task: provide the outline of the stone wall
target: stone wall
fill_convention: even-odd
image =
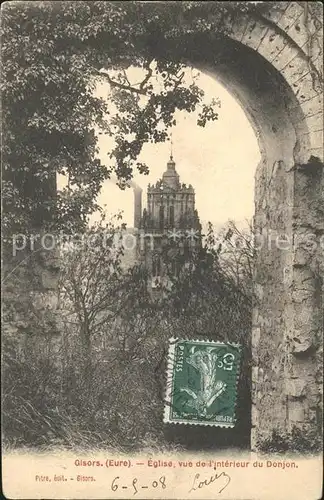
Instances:
[[[264,15],[249,14],[227,19],[231,38],[215,44],[206,43],[203,52],[198,48],[191,61],[201,69],[221,81],[243,106],[258,138],[262,157],[255,176],[255,215],[256,243],[258,247],[254,284],[255,292],[252,339],[252,449],[261,449],[266,443],[275,447],[275,433],[288,442],[299,430],[308,442],[310,449],[314,448],[317,434],[321,429],[321,392],[323,269],[323,208],[324,204],[323,183],[323,68],[322,61],[323,39],[323,8],[318,2],[273,2]]]
[[[273,100],[278,101],[284,96],[285,133],[282,129],[276,145],[266,146],[270,138],[259,126],[259,116],[255,117],[255,126],[264,145],[263,159],[256,174],[255,221],[257,240],[262,246],[258,252],[255,277],[255,301],[252,340],[253,368],[252,447],[258,449],[266,443],[275,446],[274,433],[288,442],[293,433],[299,430],[312,450],[316,445],[317,435],[321,433],[322,411],[321,377],[322,372],[323,292],[323,224],[324,220],[323,157],[323,125],[322,94],[323,90],[322,47],[322,12],[319,3],[284,2],[258,23],[248,22],[239,42],[249,45],[266,59],[286,82],[281,86],[273,86]],[[278,114],[271,127],[280,130],[280,115]],[[290,137],[296,143],[291,148]]]

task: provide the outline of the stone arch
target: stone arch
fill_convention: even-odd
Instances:
[[[222,41],[206,41],[191,52],[189,62],[220,81],[240,102],[249,119],[258,139],[261,155],[255,178],[255,226],[260,247],[257,256],[255,278],[255,299],[252,334],[252,448],[256,449],[273,438],[274,430],[289,439],[292,432],[315,433],[321,428],[321,388],[318,376],[321,370],[321,333],[324,325],[321,313],[323,298],[323,262],[324,228],[321,222],[324,218],[323,204],[323,85],[322,56],[323,38],[320,5],[313,3],[311,8],[304,2],[283,2],[272,7],[262,16],[247,14],[234,19],[228,17],[227,26],[230,36]]]
[[[299,161],[308,161],[308,154],[323,158],[323,150],[321,138],[323,131],[322,106],[323,78],[323,69],[322,54],[323,40],[322,23],[318,17],[321,13],[316,13],[316,4],[311,11],[308,2],[283,2],[269,9],[268,13],[258,17],[242,16],[232,27],[232,38],[247,47],[255,51],[265,59],[283,78],[297,99],[294,103],[292,99],[289,105],[289,113],[293,124],[296,130],[308,146],[299,157]]]

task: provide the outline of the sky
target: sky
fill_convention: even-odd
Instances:
[[[245,113],[239,104],[222,85],[213,78],[199,72],[198,84],[205,92],[205,100],[209,102],[213,98],[219,98],[222,106],[218,110],[219,117],[217,121],[207,123],[203,129],[196,124],[198,113],[177,112],[176,116],[177,124],[172,130],[173,155],[180,181],[193,186],[196,194],[196,208],[204,227],[209,220],[217,227],[223,226],[231,218],[241,227],[245,225],[245,221],[252,218],[254,211],[254,176],[257,164],[260,160],[260,153],[256,137]],[[143,209],[146,205],[146,190],[149,183],[154,183],[162,176],[171,153],[171,142],[145,145],[139,158],[149,166],[150,172],[148,177],[135,172],[134,181],[143,188]],[[123,220],[129,228],[133,226],[133,191],[130,187],[123,191],[118,188],[113,181],[105,181],[98,200],[100,206],[105,206],[108,216],[123,210]],[[113,146],[111,137],[98,135],[99,156],[104,163]],[[97,95],[107,96],[109,92],[108,82],[97,86]],[[134,70],[133,79],[141,80],[138,70]],[[91,217],[92,221],[96,220],[97,214]],[[188,69],[188,78],[192,75]]]

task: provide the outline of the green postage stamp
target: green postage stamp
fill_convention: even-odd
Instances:
[[[169,345],[167,385],[164,415],[164,423],[171,423],[216,426],[230,428],[235,426],[235,412],[237,392],[237,382],[239,370],[241,350],[239,344],[200,340],[181,340],[172,338]]]

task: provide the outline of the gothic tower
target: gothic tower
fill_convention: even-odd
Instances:
[[[149,185],[147,192],[147,207],[143,212],[140,226],[142,237],[140,242],[139,257],[149,272],[151,290],[159,289],[161,285],[168,286],[170,274],[175,277],[180,273],[181,267],[185,266],[190,254],[201,242],[201,227],[195,205],[195,192],[191,185],[181,184],[172,155],[167,164],[167,168],[162,177],[155,185]]]

